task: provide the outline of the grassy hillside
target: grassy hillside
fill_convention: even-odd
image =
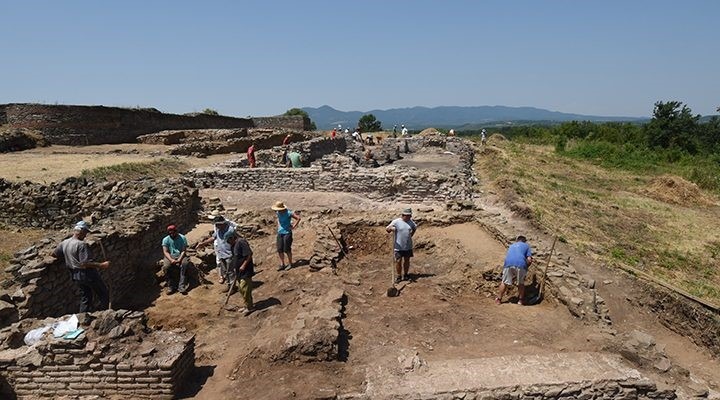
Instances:
[[[494,191],[509,203],[518,205],[540,225],[554,232],[581,251],[609,265],[642,272],[719,306],[720,304],[720,231],[715,228],[720,217],[720,202],[716,193],[703,190],[693,183],[681,177],[683,171],[670,171],[666,168],[653,172],[632,172],[556,153],[551,146],[523,144],[491,138],[490,144],[483,149],[477,158],[478,170],[488,190]]]

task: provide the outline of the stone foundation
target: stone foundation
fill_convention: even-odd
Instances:
[[[220,188],[232,190],[275,191],[312,191],[357,193],[376,200],[392,200],[409,203],[434,202],[471,199],[474,180],[472,169],[472,148],[462,140],[453,138],[441,138],[437,144],[426,138],[406,139],[417,151],[426,145],[453,149],[451,157],[458,157],[458,166],[451,171],[440,172],[409,167],[388,165],[378,168],[363,167],[357,165],[357,154],[349,153],[350,145],[344,138],[332,139],[318,138],[291,146],[290,150],[298,149],[307,159],[314,160],[309,168],[238,168],[247,162],[243,159],[225,163],[221,166],[192,170],[191,174],[197,186],[204,188]],[[271,165],[278,162],[267,161],[281,157],[282,147],[258,156],[258,160]],[[384,154],[389,158],[395,157],[395,151],[392,155]],[[347,156],[339,154],[346,151]]]
[[[350,394],[339,397],[345,399],[455,399],[462,400],[489,399],[532,399],[536,400],[561,399],[676,399],[675,390],[658,388],[656,384],[641,375],[638,371],[625,366],[619,357],[603,353],[559,353],[548,355],[523,355],[464,360],[452,360],[426,363],[419,360],[411,363],[405,362],[395,370],[372,369],[368,371],[366,392],[361,394]]]
[[[89,314],[92,323],[82,326],[86,331],[73,340],[54,338],[51,329],[40,342],[31,346],[22,343],[22,337],[32,328],[53,323],[52,319],[42,321],[26,320],[0,332],[0,338],[3,342],[0,352],[0,375],[8,383],[3,396],[32,399],[40,397],[56,398],[60,396],[85,396],[168,399],[173,399],[194,367],[194,335],[186,333],[152,331],[148,333],[143,313],[123,310],[111,311]]]

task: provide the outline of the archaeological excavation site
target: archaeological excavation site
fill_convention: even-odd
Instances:
[[[165,114],[153,109],[23,104],[0,104],[0,160],[4,160],[0,191],[0,232],[4,254],[0,283],[0,398],[5,399],[434,399],[720,399],[720,314],[717,309],[647,280],[604,265],[535,220],[525,204],[506,187],[491,185],[482,160],[501,157],[504,141],[494,137],[486,144],[428,129],[402,138],[383,131],[371,145],[348,135],[309,130],[309,119],[297,116],[251,118]],[[245,313],[243,297],[221,282],[213,246],[195,246],[211,236],[218,215],[236,224],[235,230],[252,248],[254,309]],[[99,273],[109,292],[109,308],[80,312],[80,291],[64,258],[52,256],[80,220],[90,225],[85,240],[91,261],[111,263]],[[522,305],[515,286],[496,304],[506,251],[519,234],[525,236],[533,252]],[[188,239],[187,291],[168,294],[162,243],[170,224]],[[416,226],[408,276],[398,281],[395,275],[394,236],[385,228],[409,209]],[[271,207],[280,201],[300,219],[293,231],[292,264],[281,269],[277,249],[278,217]],[[147,163],[161,173],[117,180],[82,171]],[[288,154],[301,154],[300,165],[287,166]],[[255,150],[252,163],[247,154],[251,144]]]

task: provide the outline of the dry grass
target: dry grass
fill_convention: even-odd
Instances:
[[[715,267],[720,261],[720,230],[707,228],[720,219],[720,208],[717,198],[690,185],[680,178],[663,176],[640,175],[602,167],[557,155],[549,146],[522,145],[510,142],[496,142],[478,157],[479,174],[487,176],[490,185],[498,189],[507,202],[522,202],[528,205],[537,223],[554,232],[583,252],[611,265],[624,265],[646,272],[652,276],[716,304],[720,304],[720,271]],[[672,182],[665,191],[657,182]],[[686,197],[692,192],[694,200]]]

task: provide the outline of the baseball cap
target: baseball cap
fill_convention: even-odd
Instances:
[[[401,215],[412,215],[412,209],[410,208],[406,208],[402,211]]]
[[[88,223],[84,221],[80,221],[76,223],[74,227],[74,230],[81,231],[81,230],[88,231],[89,233],[90,229]]]
[[[177,227],[176,226],[171,224],[167,226],[167,231],[169,232],[173,231],[177,231]]]

